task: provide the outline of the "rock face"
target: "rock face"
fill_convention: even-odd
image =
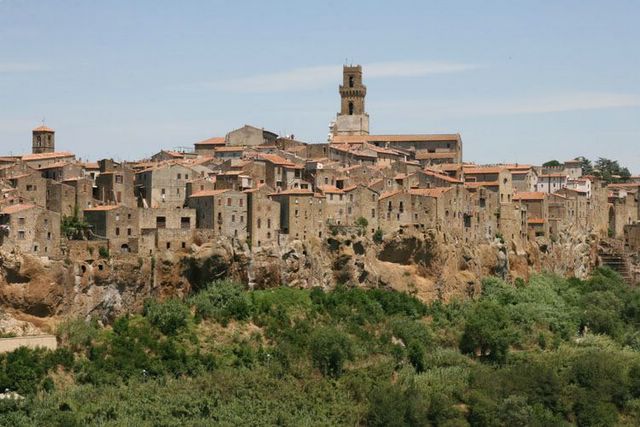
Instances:
[[[412,293],[424,300],[463,298],[475,295],[480,291],[480,279],[488,275],[496,275],[507,280],[526,279],[532,272],[549,271],[566,276],[585,277],[596,264],[598,239],[594,236],[567,233],[554,242],[532,242],[525,248],[508,245],[498,239],[479,245],[466,245],[454,241],[444,242],[429,234],[409,236],[394,235],[377,244],[367,237],[354,234],[337,234],[326,239],[307,242],[294,240],[285,246],[260,248],[253,251],[246,247],[223,240],[192,247],[189,254],[168,253],[150,258],[142,258],[134,254],[96,260],[92,262],[50,261],[30,256],[0,252],[0,302],[6,316],[13,316],[18,323],[22,320],[45,328],[65,317],[96,317],[106,323],[122,313],[140,310],[146,298],[183,297],[216,279],[229,278],[243,282],[253,289],[265,289],[283,284],[303,288],[317,287],[328,288],[340,283],[354,286],[383,287]],[[9,327],[0,322],[0,332]]]

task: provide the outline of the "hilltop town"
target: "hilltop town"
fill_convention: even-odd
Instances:
[[[339,91],[340,108],[326,143],[309,143],[249,125],[194,143],[192,150],[161,150],[147,159],[118,162],[108,159],[83,163],[72,152],[58,151],[54,130],[43,125],[32,130],[32,154],[0,157],[0,245],[6,270],[12,256],[17,266],[3,277],[8,285],[36,280],[24,272],[24,257],[38,258],[46,266],[59,261],[66,269],[61,279],[86,286],[99,282],[100,274],[114,276],[118,263],[146,265],[144,272],[158,284],[156,259],[194,256],[207,247],[209,257],[224,245],[229,263],[237,262],[240,253],[245,260],[234,273],[253,286],[260,263],[265,280],[285,281],[304,286],[325,286],[342,282],[396,284],[398,277],[432,298],[449,282],[472,286],[482,273],[498,273],[510,279],[528,275],[528,270],[550,268],[543,260],[555,261],[567,276],[584,276],[594,266],[612,259],[622,273],[633,276],[624,253],[640,249],[640,178],[632,177],[623,183],[611,183],[583,172],[581,161],[574,159],[548,167],[525,164],[478,165],[464,160],[461,134],[378,135],[370,133],[370,120],[365,108],[366,89],[361,66],[345,66]],[[392,263],[402,267],[400,275],[386,277]],[[263,273],[285,262],[287,272]],[[27,297],[15,293],[2,296],[5,302]],[[484,247],[493,249],[491,262],[477,248]],[[331,257],[315,262],[325,252]],[[603,256],[602,242],[609,242]]]

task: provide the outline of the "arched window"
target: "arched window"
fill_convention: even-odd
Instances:
[[[348,105],[349,115],[353,115],[354,113],[354,106],[353,102],[349,102]]]
[[[349,87],[352,88],[354,87],[354,78],[353,76],[349,76]]]

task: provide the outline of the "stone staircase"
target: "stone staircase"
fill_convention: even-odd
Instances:
[[[617,272],[627,283],[632,284],[633,282],[633,276],[630,270],[624,248],[619,242],[609,240],[605,240],[600,244],[598,251],[599,265],[602,266],[607,267]]]

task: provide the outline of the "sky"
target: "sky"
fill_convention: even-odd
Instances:
[[[341,68],[344,63],[362,64],[367,90],[366,106],[372,134],[461,133],[465,160],[480,163],[514,162],[539,163],[552,159],[565,160],[583,155],[593,159],[601,156],[618,160],[638,175],[640,169],[640,0],[612,0],[358,1],[295,1],[33,0],[0,0],[0,154],[18,154],[31,151],[31,129],[44,122],[56,130],[56,149],[75,152],[82,159],[139,159],[165,149],[190,146],[195,142],[250,124],[310,142],[326,142],[329,124],[338,112]]]

